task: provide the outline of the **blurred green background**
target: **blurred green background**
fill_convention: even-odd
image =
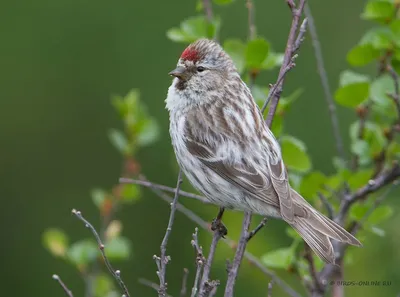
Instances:
[[[80,209],[94,225],[98,225],[98,212],[91,202],[90,190],[95,187],[109,188],[117,183],[121,169],[121,157],[109,142],[107,131],[122,125],[110,102],[111,94],[125,95],[131,88],[140,88],[142,102],[161,127],[160,139],[152,146],[139,152],[138,158],[143,172],[150,180],[173,186],[176,181],[176,169],[168,132],[168,116],[163,104],[171,79],[167,74],[174,66],[184,46],[166,39],[166,30],[179,24],[184,18],[195,14],[195,1],[110,1],[22,0],[0,2],[0,144],[1,254],[2,296],[63,296],[63,292],[51,278],[52,273],[58,273],[77,296],[83,296],[84,284],[74,267],[52,257],[42,246],[42,232],[49,227],[59,227],[67,231],[72,240],[88,237],[88,231],[70,213],[72,208]],[[328,115],[309,37],[301,48],[296,68],[288,75],[285,94],[301,87],[305,90],[286,117],[286,132],[305,141],[312,158],[314,167],[328,173],[332,171],[331,159],[335,151]],[[159,246],[166,227],[169,213],[169,206],[146,189],[139,202],[122,209],[118,216],[124,223],[123,234],[132,240],[133,256],[128,260],[114,265],[121,270],[133,296],[154,296],[155,292],[137,282],[139,276],[157,281],[152,255],[159,253]],[[320,37],[332,88],[336,88],[340,71],[347,67],[345,57],[348,50],[358,41],[369,24],[358,19],[365,1],[315,1],[310,1]],[[383,226],[388,235],[383,239],[372,235],[354,255],[354,262],[345,273],[345,280],[392,280],[392,286],[346,288],[354,296],[393,296],[400,291],[399,227],[400,219],[397,214]],[[168,250],[172,258],[167,275],[171,295],[179,291],[183,266],[189,268],[192,278],[194,274],[193,252],[189,242],[195,225],[178,213]],[[290,23],[290,14],[285,1],[256,1],[256,18],[258,33],[270,41],[275,51],[283,52]],[[247,35],[247,11],[243,0],[237,0],[230,6],[213,8],[222,18],[221,38],[238,37],[245,40]],[[249,245],[249,250],[260,256],[267,250],[290,244],[283,222],[272,221]],[[269,279],[246,263],[242,267],[236,296],[265,296]],[[225,259],[233,256],[232,251],[222,246],[217,252],[217,264],[212,274],[213,278],[225,279]],[[193,208],[209,222],[215,215],[218,208],[182,198],[183,203]],[[241,215],[228,213],[225,220],[232,238],[237,238],[240,231]],[[352,113],[339,108],[339,117],[343,135],[348,145],[348,124],[355,118]],[[274,82],[277,74],[276,70],[259,77],[258,82],[264,85]],[[207,252],[210,236],[201,230],[200,239]],[[398,209],[400,204],[394,195],[387,200]],[[296,287],[299,281],[289,275],[288,281]],[[278,271],[280,275],[287,276],[286,271]],[[278,288],[275,296],[282,296]],[[191,189],[187,182],[183,188]]]

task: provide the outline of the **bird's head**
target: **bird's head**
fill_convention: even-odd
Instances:
[[[210,91],[220,87],[221,83],[233,72],[237,72],[235,67],[230,57],[227,55],[219,44],[211,40],[205,39],[201,39],[189,45],[183,52],[180,57],[176,68],[168,73],[176,78],[174,81],[175,85],[178,90],[182,90],[189,88],[196,92],[200,92],[204,90]]]

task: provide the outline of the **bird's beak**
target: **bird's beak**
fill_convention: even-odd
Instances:
[[[168,73],[169,75],[183,79],[184,77],[184,75],[186,71],[185,67],[179,66],[177,68]]]

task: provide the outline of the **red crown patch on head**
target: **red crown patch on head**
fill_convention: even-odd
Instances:
[[[183,52],[181,56],[181,59],[192,61],[195,61],[199,59],[199,55],[197,50],[193,49],[192,47],[187,47]]]

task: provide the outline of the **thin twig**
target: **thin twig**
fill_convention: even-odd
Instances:
[[[244,256],[248,261],[251,264],[257,267],[261,272],[269,277],[279,286],[290,296],[295,297],[301,297],[301,295],[293,289],[283,280],[278,277],[274,272],[269,269],[255,256],[249,252],[245,251]],[[211,233],[212,232],[209,228],[209,224],[191,210],[187,208],[183,205],[178,202],[177,205],[177,210],[179,211],[192,221],[203,229]],[[168,203],[172,203],[173,198],[156,188],[149,188],[164,201]],[[222,241],[226,243],[229,247],[233,248],[236,246],[236,242],[226,236],[225,238],[222,238]]]
[[[273,281],[270,281],[268,284],[268,295],[266,296],[271,297],[272,297],[272,291],[273,285]]]
[[[72,212],[75,216],[85,224],[85,227],[89,228],[94,236],[98,244],[99,249],[103,258],[105,264],[111,274],[115,279],[117,281],[123,292],[123,293],[126,297],[130,297],[129,291],[128,290],[126,286],[121,277],[121,273],[120,270],[114,270],[114,269],[111,264],[106,255],[105,250],[105,246],[102,242],[100,237],[96,230],[91,223],[82,216],[81,212],[74,209],[73,208]]]
[[[304,259],[307,261],[310,275],[313,281],[313,290],[317,290],[320,291],[322,290],[320,282],[318,277],[317,272],[314,261],[313,255],[309,246],[307,245],[309,244],[305,244],[305,250]]]
[[[391,169],[378,175],[375,179],[371,180],[364,186],[353,193],[348,193],[342,201],[338,214],[335,219],[335,221],[342,225],[351,205],[372,193],[376,192],[390,184],[397,181],[400,176],[400,167],[396,162]],[[329,279],[336,273],[338,272],[338,266],[330,264],[326,264],[318,276],[321,284],[322,290],[316,296],[323,296]],[[348,245],[337,241],[332,242],[336,255],[336,259],[339,264],[342,260]],[[352,234],[355,235],[360,228],[357,224],[352,227]],[[379,205],[389,192],[385,192],[381,198],[377,200]]]
[[[219,241],[226,233],[222,231],[221,224],[222,224],[221,220],[224,212],[224,208],[220,208],[218,215],[214,222],[216,226],[214,232],[211,245],[210,246],[210,250],[205,264],[203,268],[203,273],[200,285],[199,294],[200,297],[205,296],[210,293],[213,288],[213,284],[215,286],[216,282],[210,282],[209,277],[211,270],[212,264],[215,254],[217,245]]]
[[[298,55],[294,54],[300,49],[301,44],[304,40],[307,26],[307,18],[305,18],[300,26],[299,33],[294,44],[294,50],[288,64],[283,68],[284,64],[282,64],[276,83],[270,88],[269,92],[265,101],[261,109],[261,111],[263,114],[273,96],[278,96],[279,98],[282,91],[283,82],[288,72],[296,66],[295,61]]]
[[[184,268],[183,271],[182,284],[180,292],[180,297],[182,297],[186,296],[187,292],[187,283],[189,271],[187,268]]]
[[[394,181],[400,177],[400,167],[398,163],[395,163],[391,169],[378,175],[375,179],[370,180],[367,184],[359,189],[353,193],[346,195],[345,196],[340,206],[338,214],[335,219],[338,223],[342,224],[351,206],[351,205],[367,196],[369,194],[377,191]]]
[[[285,51],[283,62],[278,76],[278,81],[280,81],[277,85],[276,89],[272,95],[271,93],[271,104],[266,122],[270,126],[271,126],[274,114],[275,114],[280,97],[283,87],[285,72],[287,72],[286,68],[291,62],[293,58],[295,48],[295,44],[297,39],[296,37],[298,29],[300,24],[300,20],[306,0],[300,0],[298,8],[295,7],[293,0],[287,0],[287,4],[288,4],[291,10],[292,14],[292,22]],[[306,20],[302,21],[306,23]]]
[[[373,204],[367,211],[361,219],[355,223],[349,231],[350,232],[354,235],[355,234],[360,230],[362,226],[367,220],[374,211],[375,210],[380,206],[397,184],[398,183],[393,183],[392,185],[388,187],[384,193],[377,199],[375,200]]]
[[[213,19],[213,15],[212,6],[211,0],[202,0],[203,2],[203,6],[206,17],[208,22],[211,23]]]
[[[173,193],[175,193],[176,189],[174,188],[159,184],[151,182],[147,180],[142,176],[142,179],[138,180],[136,179],[124,178],[120,178],[119,181],[121,183],[135,184],[150,188],[157,189],[168,192]],[[200,195],[180,190],[179,192],[180,196],[183,196],[188,198],[192,198],[208,204],[210,203],[205,197]]]
[[[286,75],[289,71],[295,67],[295,65],[294,61],[297,56],[296,55],[293,59],[292,57],[292,62],[284,68],[282,75],[279,75],[276,83],[271,86],[269,92],[265,101],[261,109],[263,115],[270,101],[275,94],[278,88],[278,87],[284,79]]]
[[[57,281],[64,291],[68,297],[73,297],[73,294],[71,290],[69,290],[69,289],[57,274],[53,274],[52,278]]]
[[[266,224],[268,220],[268,217],[264,217],[261,222],[257,225],[257,227],[250,232],[247,238],[247,242],[251,240]]]
[[[233,262],[228,274],[228,277],[225,289],[224,297],[232,297],[234,293],[234,289],[235,283],[240,265],[242,261],[245,251],[249,234],[249,229],[251,221],[251,212],[246,211],[244,215],[244,219],[243,221],[241,234]]]
[[[165,235],[162,241],[160,248],[160,253],[161,251],[160,257],[155,256],[153,257],[158,267],[157,275],[158,275],[160,282],[159,297],[163,297],[166,296],[167,284],[165,279],[166,275],[166,266],[170,259],[166,254],[166,248],[170,234],[171,234],[173,224],[176,210],[176,205],[178,201],[179,194],[179,190],[182,183],[182,172],[183,171],[179,170],[174,198],[171,204],[171,210],[168,224]]]
[[[345,161],[345,154],[342,137],[340,133],[340,128],[338,118],[337,116],[335,103],[333,99],[331,90],[329,84],[328,76],[325,68],[324,61],[322,53],[321,46],[318,36],[314,20],[310,7],[306,2],[304,11],[306,16],[308,20],[308,25],[315,54],[319,76],[320,76],[322,86],[325,94],[325,98],[329,111],[334,137],[335,139],[337,152],[341,159]]]
[[[198,229],[196,226],[195,231],[192,235],[193,239],[192,239],[191,243],[194,248],[196,252],[196,266],[197,266],[194,283],[191,293],[191,297],[195,297],[198,291],[198,285],[201,277],[201,273],[203,265],[204,265],[205,259],[203,255],[202,247],[199,245],[198,238]],[[179,209],[179,203],[178,205],[178,211]]]
[[[246,0],[246,5],[248,12],[248,22],[249,34],[249,38],[250,40],[255,39],[257,34],[256,32],[255,17],[255,13],[254,4],[252,0]]]
[[[332,206],[328,201],[327,199],[322,193],[318,192],[318,196],[326,209],[328,213],[328,218],[332,219],[334,215],[334,211]]]
[[[160,289],[159,285],[155,283],[143,278],[139,278],[138,281],[141,284],[151,288],[157,291],[157,293]],[[172,297],[172,296],[167,294],[166,297]]]

